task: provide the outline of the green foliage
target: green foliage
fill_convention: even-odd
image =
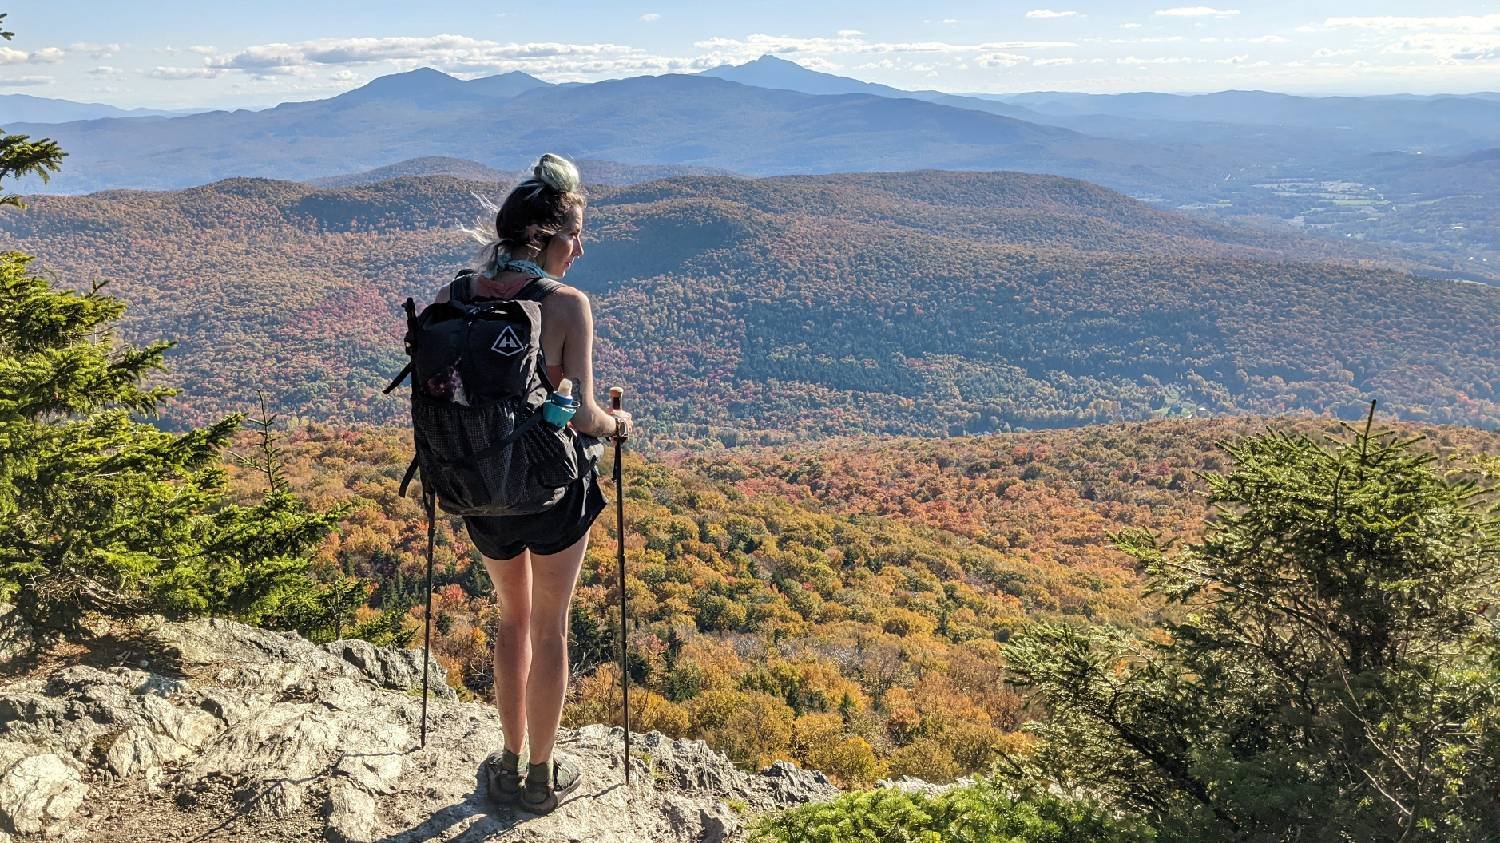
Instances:
[[[1039,792],[1011,793],[994,780],[983,780],[933,796],[891,788],[845,795],[829,802],[799,807],[761,820],[750,838],[758,843],[995,843],[1136,843],[1155,839],[1150,829],[1137,821],[1116,819],[1095,805]]]
[[[27,175],[38,175],[44,182],[60,169],[60,160],[66,155],[52,139],[31,140],[27,135],[5,133],[0,129],[0,181]],[[0,206],[25,207],[18,196],[0,192]],[[0,39],[12,40],[14,33],[3,29],[4,13],[0,13]]]
[[[1223,446],[1236,465],[1230,473],[1206,477],[1215,514],[1203,539],[1175,552],[1149,531],[1122,531],[1117,544],[1142,563],[1152,588],[1182,607],[1181,618],[1158,637],[1143,639],[1123,632],[1038,623],[1013,640],[1006,650],[1010,669],[1054,714],[1035,730],[1041,745],[1019,768],[1028,776],[1086,788],[1123,809],[1145,814],[1172,840],[1489,840],[1500,834],[1500,734],[1500,631],[1495,612],[1500,586],[1500,526],[1490,494],[1463,475],[1437,471],[1436,456],[1392,431],[1373,431],[1371,420],[1329,444],[1298,434],[1271,431]]]
[[[307,587],[308,556],[338,522],[341,512],[316,513],[284,489],[273,490],[253,505],[227,504],[221,459],[240,419],[231,417],[205,428],[172,435],[133,419],[132,413],[149,413],[171,390],[141,385],[149,373],[160,368],[167,342],[136,348],[116,342],[110,328],[124,306],[95,289],[86,294],[53,289],[47,281],[29,273],[27,255],[0,254],[0,525],[0,597],[38,621],[65,625],[87,609],[118,615],[152,611],[178,616],[207,613],[230,614],[256,621],[274,617],[281,606]]]
[[[0,253],[0,601],[12,602],[35,623],[68,627],[86,610],[119,616],[154,611],[176,616],[218,612],[261,622],[284,617],[310,592],[309,557],[345,513],[315,511],[275,481],[277,459],[270,419],[264,423],[261,455],[272,483],[263,499],[246,505],[227,502],[222,453],[241,422],[236,416],[173,435],[134,418],[151,412],[174,391],[144,383],[163,363],[166,341],[135,347],[117,340],[113,328],[124,312],[124,303],[101,294],[102,282],[85,293],[57,289],[29,270],[30,255]],[[50,141],[31,142],[19,135],[0,138],[0,181],[22,174],[54,172],[63,153]],[[5,195],[0,204],[21,204]]]
[[[30,136],[22,134],[9,134],[0,129],[0,181],[27,175],[35,175],[48,182],[51,174],[58,171],[60,159],[66,155],[53,140],[47,139],[31,140]],[[0,206],[26,207],[18,195],[0,193]]]

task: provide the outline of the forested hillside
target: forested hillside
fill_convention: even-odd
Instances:
[[[1197,471],[1225,471],[1229,461],[1214,443],[1263,429],[1265,419],[1148,422],[939,441],[835,442],[812,448],[734,450],[647,461],[632,456],[625,465],[632,671],[644,690],[632,698],[639,728],[700,737],[745,764],[790,757],[856,784],[903,772],[938,780],[987,769],[1001,751],[1025,744],[1016,728],[1033,712],[1007,683],[999,646],[1031,620],[1068,618],[1143,630],[1156,625],[1157,602],[1144,598],[1136,565],[1110,545],[1109,535],[1130,526],[1184,539],[1198,534],[1205,511]],[[285,445],[286,478],[314,507],[353,503],[356,509],[320,555],[327,569],[379,581],[362,618],[419,602],[425,527],[416,499],[394,496],[409,448],[405,432],[311,426],[294,431]],[[455,681],[482,695],[491,681],[489,649],[493,604],[479,558],[454,520],[439,528],[434,645]],[[617,677],[612,661],[613,521],[597,523],[574,614],[577,681],[568,717],[575,723],[617,722]],[[1500,453],[1500,435],[1470,429],[1423,427],[1427,445],[1465,465],[1474,453]],[[261,482],[253,470],[235,469],[236,487],[252,498]],[[1338,429],[1325,419],[1274,424],[1313,433]]]
[[[944,434],[1072,425],[1163,414],[1315,411],[1353,416],[1371,395],[1400,418],[1487,425],[1500,421],[1500,351],[1486,339],[1500,321],[1500,293],[1495,288],[1430,280],[1344,261],[1334,247],[1243,232],[1156,210],[1085,182],[1030,175],[926,172],[748,180],[690,177],[596,191],[588,217],[587,252],[568,279],[592,294],[599,320],[601,378],[627,383],[653,442],[766,441],[843,432]],[[166,409],[168,422],[200,422],[252,406],[263,388],[279,413],[300,418],[382,422],[402,417],[403,402],[378,390],[401,365],[399,301],[427,295],[470,258],[473,246],[458,226],[484,222],[474,193],[495,187],[434,176],[328,191],[293,183],[239,179],[174,193],[112,192],[83,197],[37,197],[28,213],[0,217],[10,243],[38,253],[40,266],[74,287],[102,281],[131,304],[125,324],[133,338],[178,340],[172,363],[185,392]]]
[[[326,188],[343,188],[370,185],[398,178],[417,177],[451,176],[462,180],[495,184],[507,182],[516,176],[471,160],[442,156],[424,156],[360,172],[312,179],[307,183]],[[730,175],[709,168],[674,165],[634,165],[615,162],[585,160],[576,162],[595,184],[627,184],[685,175]]]

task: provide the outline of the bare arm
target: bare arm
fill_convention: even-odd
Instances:
[[[616,429],[615,418],[597,402],[592,364],[594,325],[590,304],[586,294],[571,288],[563,288],[552,295],[558,299],[559,311],[568,327],[564,340],[562,368],[565,375],[576,382],[575,394],[579,397],[580,405],[572,421],[573,427],[581,433],[601,438],[612,436]]]

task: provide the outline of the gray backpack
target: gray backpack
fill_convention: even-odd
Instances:
[[[576,434],[568,427],[559,429],[542,422],[541,407],[552,390],[540,345],[540,301],[561,285],[557,282],[536,277],[509,300],[473,299],[474,273],[465,270],[450,284],[448,301],[431,304],[417,315],[413,299],[406,300],[407,326],[405,346],[411,361],[385,391],[389,394],[409,373],[411,377],[411,413],[415,455],[400,486],[403,497],[413,476],[420,474],[423,489],[443,511],[457,515],[517,515],[541,512],[555,505],[580,472]]]

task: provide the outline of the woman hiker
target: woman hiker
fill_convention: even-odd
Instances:
[[[532,516],[464,516],[467,533],[482,555],[500,607],[500,625],[494,648],[495,699],[504,729],[504,749],[485,760],[491,795],[534,813],[549,813],[580,781],[577,765],[553,752],[569,674],[568,648],[569,610],[593,522],[606,505],[592,460],[582,460],[580,475],[554,507]],[[575,165],[549,152],[535,165],[532,177],[511,190],[495,217],[495,236],[482,250],[469,294],[471,299],[511,299],[536,277],[558,282],[583,254],[582,235],[586,202]],[[571,378],[580,403],[571,423],[577,433],[596,438],[628,438],[633,424],[628,412],[604,410],[595,400],[592,361],[594,325],[588,296],[571,286],[559,285],[541,299],[541,348],[552,384]],[[523,778],[519,768],[524,737],[529,750],[529,763]],[[447,300],[452,285],[441,290],[436,300]]]

